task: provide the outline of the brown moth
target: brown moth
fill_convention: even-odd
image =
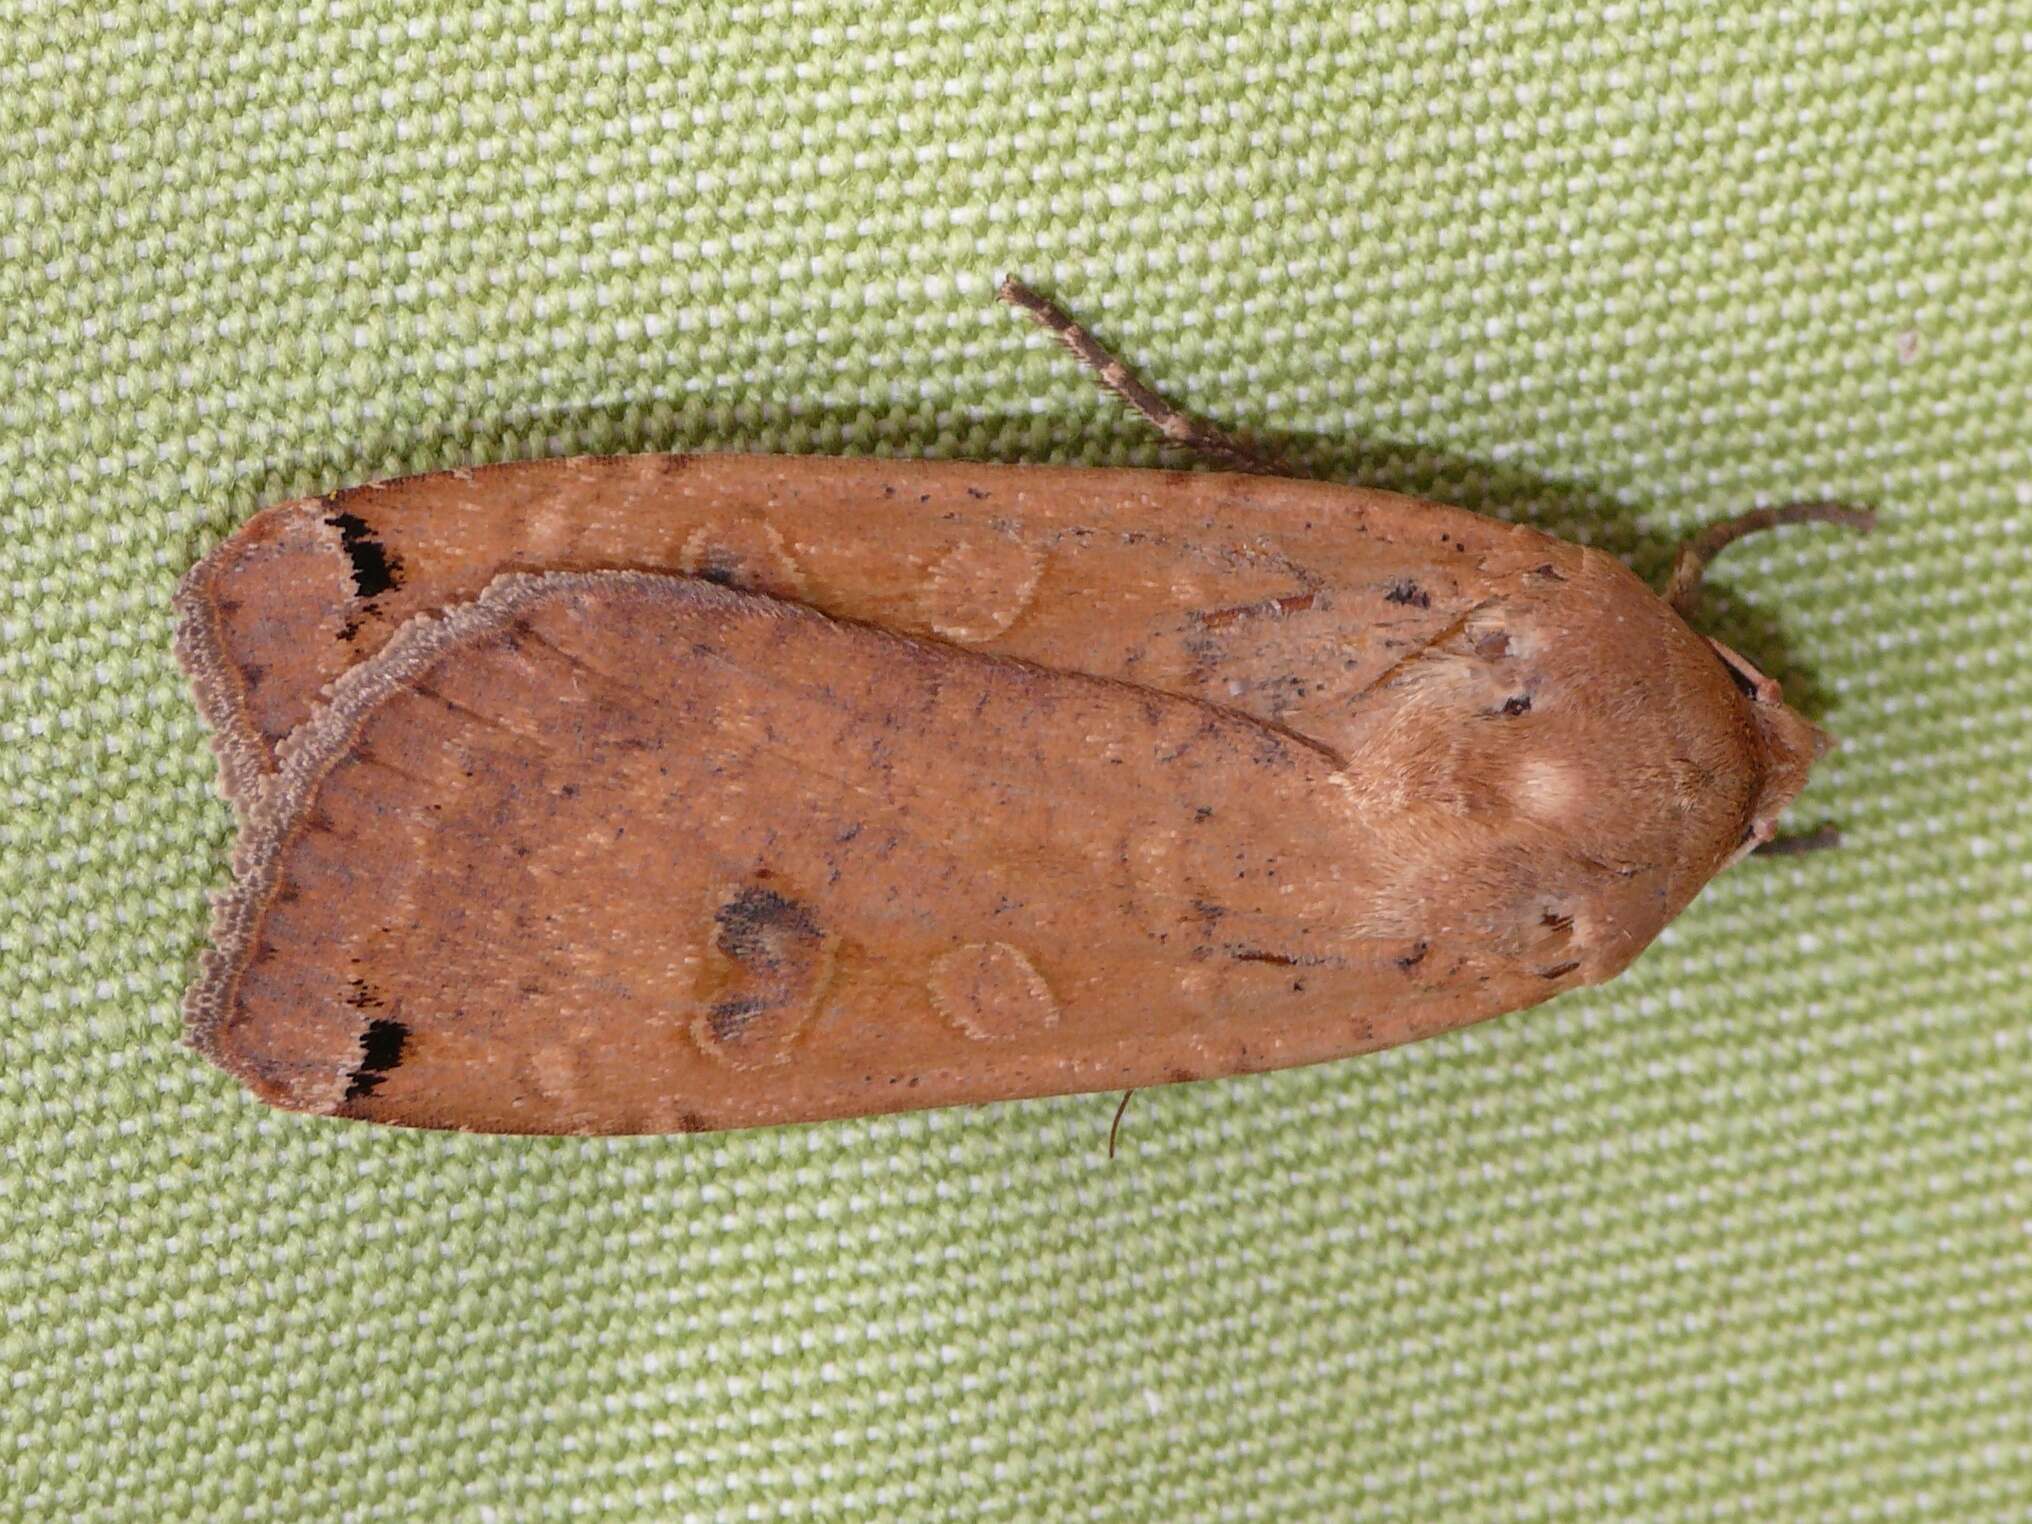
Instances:
[[[654,454],[531,462],[411,477],[266,509],[191,570],[178,593],[179,641],[241,823],[235,875],[187,1006],[192,1044],[277,1106],[412,1126],[549,1134],[696,1131],[1234,1075],[1362,1053],[1522,1008],[1621,971],[1717,871],[1771,836],[1825,740],[1740,656],[1705,638],[1612,557],[1461,510],[1382,492],[1260,475]],[[1173,438],[1253,469],[1247,447],[1163,404],[1046,301],[1005,287]],[[1706,557],[1749,528],[1854,512],[1815,506],[1745,515],[1688,547],[1672,602],[1689,604]]]

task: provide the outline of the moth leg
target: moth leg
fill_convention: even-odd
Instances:
[[[1755,847],[1751,855],[1779,856],[1799,855],[1840,847],[1843,833],[1834,824],[1825,824],[1810,832],[1790,833],[1778,836]]]
[[[1109,1132],[1108,1143],[1108,1157],[1111,1161],[1115,1158],[1118,1137],[1123,1118],[1130,1100],[1136,1091],[1132,1088],[1124,1092],[1114,1115]]]
[[[1209,421],[1182,411],[1146,384],[1057,304],[1011,276],[997,290],[997,298],[1027,313],[1095,373],[1098,383],[1117,395],[1156,428],[1169,441],[1207,455],[1237,470],[1268,475],[1293,475],[1284,463],[1257,451]]]
[[[1716,555],[1742,537],[1784,525],[1825,521],[1867,533],[1878,522],[1874,511],[1831,502],[1804,502],[1752,510],[1710,526],[1680,544],[1663,597],[1682,618],[1690,619],[1697,606],[1705,572]]]

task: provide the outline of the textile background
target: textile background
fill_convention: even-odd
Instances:
[[[2025,9],[2001,4],[1062,3],[570,0],[7,3],[0,32],[0,1511],[31,1519],[1976,1520],[2032,1511],[2032,874],[2031,62]],[[199,719],[169,650],[177,576],[260,504],[389,474],[537,454],[707,447],[1145,464],[1171,457],[991,291],[1012,270],[1053,292],[1181,401],[1278,442],[1310,472],[1440,497],[1612,548],[1655,579],[1680,534],[1748,504],[1827,495],[1881,508],[1876,536],[1790,530],[1730,552],[1703,617],[1843,738],[1794,815],[1843,825],[1843,851],[1733,869],[1621,980],[1524,1015],[1365,1061],[1138,1095],[1110,1164],[1107,1096],[724,1136],[588,1142],[416,1136],[270,1113],[179,1045],[179,1013],[231,838]]]

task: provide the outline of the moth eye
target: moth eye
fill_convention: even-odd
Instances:
[[[1754,702],[1765,703],[1777,702],[1780,698],[1779,685],[1761,672],[1751,663],[1718,640],[1708,637],[1709,645],[1728,673],[1737,689]]]
[[[1759,692],[1758,685],[1733,663],[1724,660],[1722,664],[1739,691],[1753,700],[1757,698]]]

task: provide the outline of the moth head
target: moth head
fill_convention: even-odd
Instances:
[[[1763,779],[1738,856],[1775,837],[1779,817],[1804,788],[1812,765],[1835,747],[1835,738],[1784,703],[1780,685],[1723,642],[1707,637],[1745,698],[1763,758]]]

